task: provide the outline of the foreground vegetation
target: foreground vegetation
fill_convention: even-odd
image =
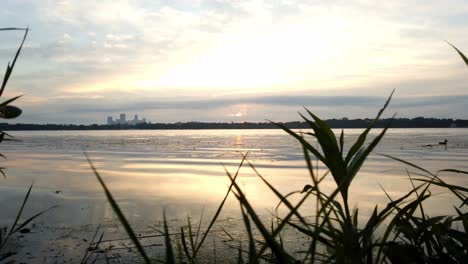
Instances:
[[[468,188],[447,183],[440,177],[439,173],[451,173],[468,174],[468,172],[452,169],[445,169],[434,173],[416,165],[392,156],[384,155],[411,168],[407,173],[412,189],[401,197],[392,197],[383,189],[390,202],[383,208],[375,207],[372,214],[364,223],[360,222],[359,208],[350,209],[349,188],[369,155],[382,139],[391,124],[391,119],[376,137],[368,142],[367,137],[390,102],[392,94],[376,117],[349,148],[345,149],[344,130],[337,138],[328,124],[306,109],[308,116],[301,115],[313,133],[296,133],[281,123],[274,123],[296,139],[302,146],[311,184],[305,185],[303,189],[289,194],[282,194],[264,178],[248,160],[248,153],[244,154],[236,173],[225,171],[232,183],[204,233],[199,238],[200,230],[192,233],[190,219],[188,223],[189,230],[180,229],[181,236],[175,240],[168,231],[168,226],[164,212],[164,228],[161,232],[165,237],[166,263],[184,262],[195,263],[206,261],[198,255],[208,233],[216,221],[229,194],[233,194],[239,202],[248,240],[248,250],[243,250],[240,245],[236,262],[243,263],[245,258],[248,263],[386,263],[468,263],[468,213],[466,212]],[[287,207],[288,213],[269,226],[263,222],[236,181],[240,168],[247,164],[279,199],[281,205]],[[431,216],[424,208],[425,201],[432,195],[430,190],[434,186],[442,187],[459,199],[460,204],[453,207],[454,215]],[[89,157],[88,162],[103,188],[114,211],[146,264],[157,260],[150,259]],[[286,227],[292,227],[306,237],[303,242],[308,243],[307,250],[303,251],[299,257],[285,248],[281,236]],[[315,201],[314,220],[305,217],[301,208],[305,201],[311,199]],[[321,183],[328,177],[334,181],[335,189],[330,192],[324,192]],[[323,176],[318,174],[318,163],[325,165],[328,170]],[[263,239],[258,240],[253,234],[253,227],[259,231]],[[291,195],[301,196],[298,203],[291,202]],[[468,61],[464,54],[454,47],[467,65]],[[179,246],[178,256],[174,252],[173,245]],[[305,135],[313,137],[313,141],[307,139]],[[318,161],[314,167],[314,160]]]
[[[151,259],[147,254],[141,242],[96,168],[88,156],[88,161],[112,208],[145,263],[154,263],[158,262],[173,263],[181,262],[196,263],[210,261],[200,254],[202,248],[206,247],[208,234],[215,224],[229,195],[233,195],[239,202],[248,245],[247,250],[239,246],[238,255],[231,258],[238,263],[329,263],[468,263],[468,216],[466,212],[468,188],[452,185],[439,176],[440,172],[449,173],[468,174],[468,172],[451,169],[432,172],[396,157],[386,156],[412,168],[408,172],[409,183],[413,188],[402,197],[391,197],[385,190],[381,190],[390,200],[384,208],[375,207],[370,217],[363,222],[358,208],[353,209],[349,205],[355,203],[350,200],[349,190],[368,156],[380,142],[391,125],[391,119],[387,122],[381,132],[373,139],[368,139],[369,132],[377,125],[382,114],[390,102],[392,94],[387,101],[374,119],[352,145],[345,145],[343,130],[337,138],[328,124],[306,109],[307,115],[300,115],[312,132],[308,133],[296,133],[283,124],[272,122],[298,141],[302,147],[305,161],[310,180],[302,189],[285,195],[268,182],[248,159],[248,153],[243,154],[237,171],[233,173],[226,170],[231,183],[223,199],[205,229],[201,232],[201,226],[195,227],[188,218],[187,228],[181,227],[178,237],[171,235],[164,211],[162,233],[165,244],[165,259]],[[287,207],[287,213],[281,217],[274,214],[275,220],[270,224],[264,223],[237,182],[239,171],[242,166],[249,166],[278,198],[281,202],[278,206]],[[441,187],[455,196],[461,202],[455,206],[453,216],[431,216],[425,209],[424,204],[431,195],[431,190],[434,186]],[[41,212],[18,223],[30,194],[31,186],[11,227],[5,235],[0,237],[0,253],[5,259],[9,255],[1,251],[11,235],[23,229],[34,219],[46,211]],[[289,251],[283,242],[282,235],[286,228],[291,228],[305,236],[306,249],[298,254]],[[22,113],[15,107],[9,105],[16,97],[0,104],[0,115],[4,118],[13,118]],[[98,259],[91,257],[99,247],[102,237],[95,236],[91,242],[91,250],[84,253],[81,263],[93,263]],[[305,216],[302,207],[309,200],[315,201],[315,208],[312,218]],[[8,66],[0,92],[1,96],[23,44],[21,45],[12,64]],[[333,191],[324,192],[323,181],[329,178],[335,183]],[[327,173],[319,175],[319,164],[326,165]],[[454,47],[459,54],[468,66],[468,59]],[[260,240],[254,234],[254,228],[262,235]],[[1,131],[2,139],[7,134]],[[25,33],[23,43],[28,31],[26,28]]]

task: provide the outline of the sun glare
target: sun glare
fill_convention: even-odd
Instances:
[[[195,55],[174,64],[156,78],[154,73],[148,73],[151,77],[139,83],[145,86],[188,88],[244,89],[266,89],[283,88],[295,82],[297,78],[303,78],[304,69],[316,72],[320,77],[321,67],[325,61],[333,59],[345,48],[340,38],[346,35],[342,30],[344,24],[339,21],[322,21],[316,24],[308,23],[296,23],[271,27],[267,30],[257,29],[246,32],[226,36],[216,47],[206,50],[200,54]]]

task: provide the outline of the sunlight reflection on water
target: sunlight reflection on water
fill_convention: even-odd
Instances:
[[[30,183],[34,181],[35,185],[33,193],[34,201],[27,209],[33,211],[58,203],[63,205],[47,219],[59,224],[96,223],[108,216],[103,208],[107,206],[102,191],[84,158],[82,149],[87,151],[108,185],[125,210],[131,210],[137,219],[150,221],[161,217],[162,208],[167,207],[174,218],[183,217],[189,212],[197,216],[204,206],[209,213],[213,211],[227,190],[228,182],[223,166],[234,173],[241,159],[240,152],[249,151],[249,159],[270,182],[284,193],[299,190],[309,182],[301,148],[297,142],[280,130],[210,130],[146,131],[131,130],[127,131],[42,131],[12,132],[23,141],[2,143],[3,153],[8,157],[3,166],[8,167],[6,180],[2,180],[0,205],[8,208],[2,216],[0,223],[10,220]],[[389,131],[376,151],[400,157],[419,164],[431,170],[446,168],[468,169],[468,129],[394,129]],[[395,197],[402,194],[411,187],[404,171],[405,166],[373,153],[353,183],[351,195],[355,205],[369,211],[376,203],[381,204],[388,202],[379,184]],[[240,170],[239,181],[258,211],[266,214],[279,202],[247,165]],[[448,204],[454,200],[445,194],[438,194],[439,201],[429,202],[434,212],[447,213],[451,206],[441,206],[441,201]],[[360,129],[350,129],[345,131],[347,146],[356,139]],[[231,197],[226,207],[226,213],[237,216],[237,202]],[[443,146],[424,147],[424,145],[436,143],[447,138],[449,143],[447,151]],[[467,180],[456,175],[449,178],[453,183],[466,186]],[[331,190],[334,186],[331,179],[323,184]],[[64,214],[71,217],[59,217]]]

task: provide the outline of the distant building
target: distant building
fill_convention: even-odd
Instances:
[[[120,116],[119,123],[123,125],[127,124],[126,118],[126,114],[125,113],[121,113]]]
[[[112,116],[108,116],[107,119],[107,125],[114,125],[118,124],[123,125],[133,125],[133,126],[138,124],[145,123],[147,122],[145,118],[140,119],[138,118],[138,114],[135,114],[133,119],[127,121],[125,112],[120,114],[120,119],[115,119],[114,121]]]
[[[114,125],[115,124],[112,116],[108,116],[107,119],[107,125]]]

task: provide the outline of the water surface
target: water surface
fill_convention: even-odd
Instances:
[[[38,225],[52,229],[71,228],[78,231],[98,223],[118,225],[98,183],[83,155],[83,150],[88,153],[132,224],[138,229],[161,220],[163,207],[171,220],[185,219],[188,214],[198,220],[203,208],[205,216],[211,216],[227,190],[229,182],[225,170],[235,173],[243,153],[249,152],[248,158],[261,174],[284,194],[302,189],[310,180],[299,143],[281,130],[117,130],[109,131],[18,131],[10,133],[22,141],[1,143],[1,151],[7,158],[1,166],[6,168],[6,178],[0,183],[0,205],[3,209],[0,219],[0,226],[8,225],[15,215],[30,184],[35,183],[26,211],[28,215],[53,205],[61,205],[38,220]],[[433,171],[446,168],[468,170],[468,129],[390,129],[384,139],[367,161],[350,188],[352,205],[361,208],[360,217],[367,218],[375,204],[384,205],[388,200],[381,188],[385,189],[391,196],[397,197],[412,188],[404,165],[377,154],[383,152],[415,163]],[[238,181],[259,213],[268,218],[278,200],[247,165],[240,169]],[[439,190],[435,190],[434,198],[426,202],[432,214],[451,214],[455,198]],[[222,219],[239,218],[238,203],[231,195],[226,204]],[[362,130],[348,128],[345,132],[345,145],[348,149]],[[468,180],[460,175],[443,175],[450,183],[467,186]],[[322,185],[330,190],[335,187],[330,177]],[[306,215],[312,215],[312,204],[306,204],[303,210]],[[447,147],[437,144],[445,139],[449,140]],[[380,130],[376,130],[368,137],[372,139]],[[320,165],[319,172],[324,173],[325,169]]]

